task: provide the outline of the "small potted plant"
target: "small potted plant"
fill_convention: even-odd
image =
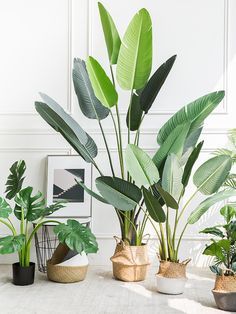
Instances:
[[[216,275],[215,285],[212,291],[218,308],[223,310],[230,311],[236,311],[236,208],[230,204],[229,204],[220,209],[220,213],[224,219],[224,223],[220,225],[209,227],[201,231],[201,233],[213,235],[215,237],[210,240],[211,244],[207,245],[203,253],[204,255],[213,256],[214,258],[214,264],[210,266],[210,270]]]
[[[12,234],[6,237],[0,238],[0,254],[8,254],[18,252],[19,262],[13,264],[13,283],[16,285],[29,285],[34,283],[35,263],[30,261],[30,254],[31,244],[35,234],[41,227],[45,223],[53,222],[59,225],[54,228],[55,232],[58,236],[61,243],[65,243],[69,248],[79,253],[86,251],[87,245],[89,245],[93,252],[97,252],[97,244],[95,239],[90,230],[84,231],[84,227],[78,222],[73,220],[68,220],[66,224],[61,224],[59,221],[44,219],[56,211],[64,207],[64,202],[57,202],[47,207],[41,191],[33,196],[33,188],[29,186],[24,188],[22,187],[24,180],[24,175],[26,168],[25,162],[22,160],[16,162],[11,166],[9,175],[6,184],[6,199],[0,197],[0,222],[10,230]],[[10,217],[13,213],[19,222],[20,228],[18,233]],[[30,233],[30,223],[36,223],[35,228]],[[14,200],[14,208],[6,200]]]

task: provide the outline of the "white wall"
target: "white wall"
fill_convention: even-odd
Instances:
[[[104,148],[96,122],[84,118],[79,110],[71,82],[71,70],[73,57],[85,58],[89,53],[98,58],[104,67],[108,68],[106,51],[95,0],[9,0],[0,2],[0,36],[1,40],[0,61],[0,174],[0,192],[3,193],[5,180],[12,162],[19,159],[25,159],[28,167],[28,183],[41,190],[45,189],[45,157],[49,154],[73,154],[72,150],[61,137],[53,132],[34,110],[34,100],[39,99],[37,92],[42,91],[52,96],[81,123],[98,144],[100,152],[97,160],[104,168],[104,172],[109,173]],[[209,92],[220,89],[226,89],[226,99],[207,121],[203,134],[206,143],[200,161],[204,161],[213,150],[226,142],[226,129],[234,127],[236,92],[235,84],[236,74],[236,43],[235,28],[236,1],[232,0],[131,0],[127,1],[103,0],[104,5],[109,9],[122,35],[131,18],[138,9],[144,6],[150,11],[153,21],[154,43],[154,69],[172,55],[177,53],[178,57],[173,70],[143,126],[141,139],[142,145],[151,155],[155,151],[156,145],[155,139],[158,128],[179,108],[190,101]],[[100,254],[91,258],[93,263],[108,263],[114,246],[113,234],[119,234],[118,224],[112,208],[94,201],[93,212],[93,229],[98,238],[100,246]],[[198,233],[199,229],[215,221],[216,215],[212,210],[200,223],[187,231],[182,251],[183,257],[191,256],[196,264],[200,265],[206,261],[200,256],[199,250],[204,244],[203,238]],[[108,118],[104,123],[114,159],[116,155],[115,142],[111,122]],[[123,119],[127,108],[127,94],[122,92],[120,105]],[[16,257],[10,256],[0,256],[0,263],[12,261]],[[7,231],[2,227],[0,233],[3,234]]]

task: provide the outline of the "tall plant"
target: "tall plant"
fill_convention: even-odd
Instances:
[[[79,59],[74,59],[73,80],[75,90],[81,111],[86,117],[97,121],[105,146],[112,176],[105,176],[102,170],[95,160],[98,150],[94,141],[71,116],[66,113],[53,99],[44,94],[40,94],[44,102],[35,102],[36,109],[46,122],[64,137],[81,157],[95,167],[100,175],[95,181],[98,192],[92,191],[82,183],[77,182],[91,195],[98,200],[113,206],[117,215],[120,225],[122,239],[132,245],[140,245],[148,218],[153,224],[153,220],[158,221],[160,230],[158,234],[160,241],[164,243],[165,235],[162,223],[166,221],[166,214],[163,209],[163,204],[178,211],[180,199],[188,182],[194,160],[199,153],[201,145],[196,146],[205,118],[214,110],[224,97],[224,92],[215,92],[204,96],[184,107],[171,118],[167,122],[160,130],[157,137],[157,141],[160,146],[153,158],[147,155],[139,146],[142,123],[156,99],[171,70],[176,58],[174,55],[164,63],[150,76],[152,69],[152,23],[150,15],[146,9],[141,9],[133,18],[127,28],[122,40],[111,16],[101,3],[98,3],[99,11],[107,49],[110,72],[110,77],[105,71],[99,62],[90,55],[86,61]],[[124,153],[124,135],[121,128],[121,119],[119,111],[119,99],[116,87],[117,83],[123,89],[129,91],[130,95],[128,101],[126,121],[128,145]],[[114,166],[102,120],[110,117],[114,128],[119,160],[119,171]],[[181,176],[181,170],[176,166],[180,162],[186,167],[181,192],[171,190],[172,182],[168,182],[168,174],[171,168],[176,178]]]

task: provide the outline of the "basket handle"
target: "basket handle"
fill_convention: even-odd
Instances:
[[[120,244],[119,243],[124,247],[125,247],[125,243],[122,239],[117,236],[113,236],[114,240],[115,238],[116,244]]]
[[[187,265],[191,260],[191,258],[189,258],[185,260],[180,264]]]
[[[146,243],[147,245],[149,241],[151,236],[150,234],[145,234],[142,238],[143,241],[147,240],[146,241],[145,245]]]

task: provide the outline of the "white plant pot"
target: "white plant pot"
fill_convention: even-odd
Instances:
[[[88,265],[88,259],[87,255],[83,252],[81,254],[77,254],[61,263],[55,265],[62,266],[84,266]]]
[[[182,278],[168,278],[157,274],[156,277],[157,287],[157,291],[161,293],[167,294],[174,295],[182,294],[184,292],[185,284],[187,280],[188,279],[184,277]]]

